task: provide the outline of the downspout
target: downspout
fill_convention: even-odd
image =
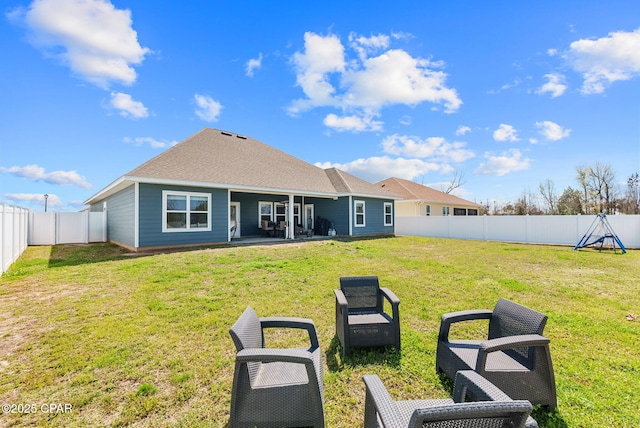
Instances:
[[[227,190],[227,205],[228,209],[227,218],[227,242],[231,242],[231,192],[228,188]]]

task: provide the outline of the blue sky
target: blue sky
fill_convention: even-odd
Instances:
[[[130,170],[207,126],[250,136],[318,166],[334,166],[373,182],[392,176],[413,180],[440,189],[458,173],[465,182],[455,193],[469,200],[492,203],[514,201],[524,192],[537,193],[539,184],[550,178],[560,194],[568,185],[576,188],[576,167],[601,163],[613,166],[623,194],[627,177],[640,169],[640,1],[489,1],[249,2],[112,0],[4,1],[0,26],[0,201],[42,211],[46,192],[50,210],[73,211],[84,208],[82,202]]]

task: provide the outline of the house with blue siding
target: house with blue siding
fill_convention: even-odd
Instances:
[[[399,197],[387,190],[335,168],[320,168],[247,136],[210,128],[205,128],[112,182],[85,202],[92,211],[105,211],[107,215],[107,237],[109,241],[134,251],[173,247],[226,243],[238,238],[257,236],[279,236],[286,239],[314,235],[328,235],[332,229],[336,235],[349,236],[394,235],[394,203]]]

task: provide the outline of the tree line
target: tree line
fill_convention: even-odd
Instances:
[[[494,203],[493,207],[487,202],[481,210],[481,214],[506,215],[546,215],[609,214],[640,214],[640,174],[636,172],[630,175],[626,181],[626,189],[618,183],[615,172],[611,166],[597,162],[590,166],[577,166],[576,171],[576,187],[567,186],[562,192],[558,192],[553,181],[548,179],[539,184],[537,193],[527,190],[514,202],[510,202],[500,206]]]

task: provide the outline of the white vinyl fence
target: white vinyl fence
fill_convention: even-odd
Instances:
[[[49,245],[79,243],[102,242],[106,242],[106,212],[95,212],[84,211],[80,212],[30,212],[28,245]]]
[[[1,266],[0,273],[4,273],[15,260],[21,255],[28,245],[27,235],[28,225],[28,216],[29,210],[15,206],[0,203],[0,256]]]
[[[28,245],[47,245],[96,242],[106,242],[106,212],[66,212],[62,213],[52,212],[36,212],[15,206],[0,203],[0,257],[1,267],[0,274],[4,273],[9,267],[24,251]]]
[[[437,237],[449,238],[510,242],[575,246],[588,230],[597,216],[586,215],[566,216],[531,216],[447,216],[395,217],[395,231],[397,235]],[[626,248],[640,248],[640,215],[612,215],[606,217],[613,230]]]

